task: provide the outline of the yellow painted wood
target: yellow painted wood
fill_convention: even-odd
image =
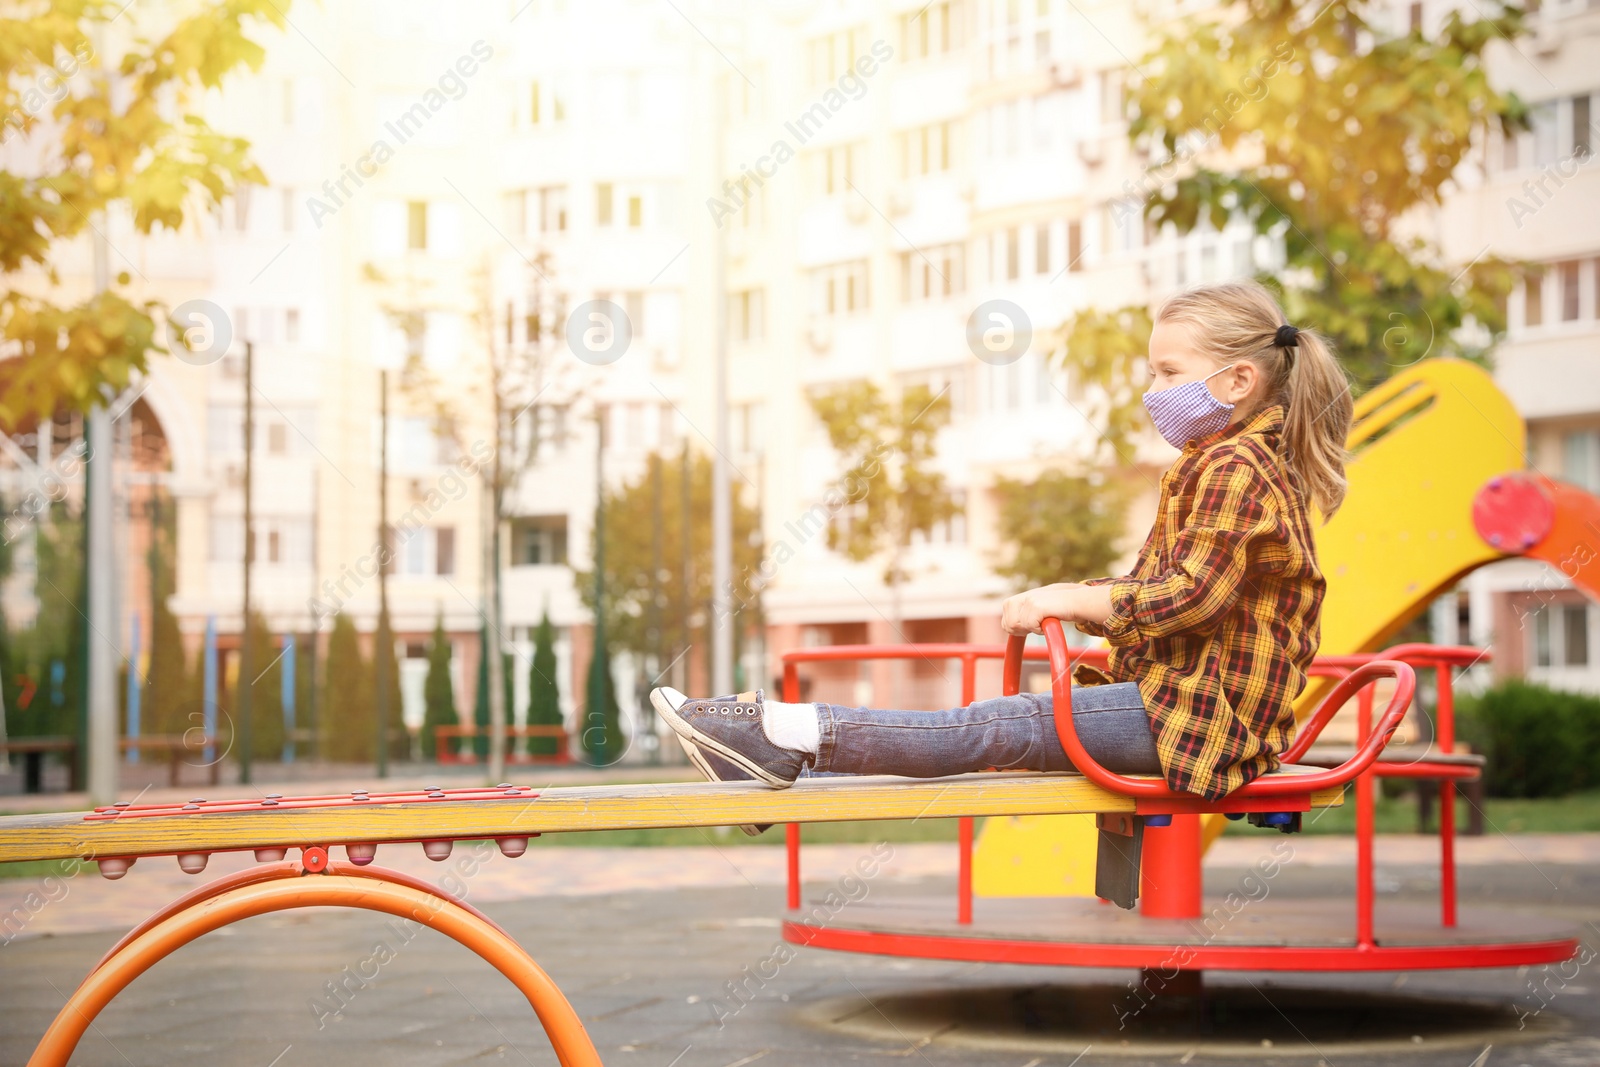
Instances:
[[[1442,591],[1471,571],[1504,555],[1479,539],[1470,517],[1477,491],[1494,476],[1524,468],[1525,422],[1488,373],[1473,364],[1454,358],[1435,358],[1410,366],[1357,400],[1349,439],[1348,496],[1333,521],[1315,527],[1318,558],[1328,584],[1321,619],[1321,652],[1330,656],[1377,650]],[[990,824],[985,829],[974,859],[974,886],[979,895],[1075,895],[1044,887],[1071,883],[1084,863],[1094,864],[1093,838],[1073,849],[1054,850],[1027,828]],[[1314,681],[1296,703],[1296,717],[1307,717],[1332,684]],[[1206,848],[1228,825],[1221,815],[1202,818]],[[1048,849],[1028,863],[1012,862],[1024,835],[1027,847]],[[986,839],[991,833],[1006,837],[991,849]]]
[[[987,820],[975,846],[973,862],[973,890],[977,896],[1000,897],[1094,896],[1097,839],[1095,820],[1091,814],[1034,816],[1009,816]]]
[[[568,787],[544,789],[538,797],[253,811],[185,814],[86,821],[80,813],[0,817],[0,862],[165,854],[327,844],[526,836],[534,833],[793,822],[935,818],[1067,812],[1132,812],[1133,800],[1104,790],[1076,774],[983,773],[928,780],[882,777],[803,779],[787,790],[774,790],[757,783],[689,783]],[[1343,792],[1334,789],[1314,797],[1316,807],[1340,804]]]

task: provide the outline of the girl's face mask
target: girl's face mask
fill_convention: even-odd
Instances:
[[[1163,438],[1174,447],[1181,448],[1191,440],[1209,435],[1223,428],[1229,423],[1235,405],[1223,403],[1215,398],[1206,385],[1210,378],[1232,368],[1236,364],[1221,368],[1204,378],[1159,391],[1145,392],[1142,398],[1156,428]]]

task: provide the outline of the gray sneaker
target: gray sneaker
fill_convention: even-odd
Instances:
[[[651,701],[659,716],[673,728],[683,742],[691,742],[698,753],[684,746],[699,769],[711,779],[720,781],[735,780],[727,773],[736,769],[743,777],[757,779],[775,788],[788,788],[799,775],[808,758],[805,753],[777,746],[768,738],[763,725],[763,692],[759,690],[704,700],[691,700],[664,686],[651,691]],[[712,756],[721,758],[713,765]]]
[[[753,776],[747,773],[741,768],[714,752],[702,749],[691,740],[680,735],[677,739],[693,765],[710,781],[718,782],[755,780]],[[741,824],[740,828],[747,836],[758,837],[774,824]]]

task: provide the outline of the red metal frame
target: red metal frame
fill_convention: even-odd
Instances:
[[[1108,650],[1069,648],[1058,620],[1045,620],[1046,648],[1027,648],[1023,637],[1012,637],[1005,646],[940,643],[892,646],[852,645],[799,649],[784,654],[784,700],[799,700],[799,663],[888,659],[957,659],[962,665],[962,703],[974,700],[976,665],[979,659],[1003,659],[1003,693],[1017,693],[1024,660],[1047,660],[1051,666],[1053,703],[1064,750],[1088,778],[1113,791],[1133,795],[1140,814],[1173,814],[1171,827],[1146,827],[1141,912],[1150,917],[1192,918],[1200,915],[1201,812],[1309,811],[1311,792],[1354,781],[1358,839],[1356,933],[1354,947],[1266,948],[1077,944],[856,931],[833,922],[826,930],[791,921],[783,926],[786,940],[824,948],[937,958],[1069,964],[1081,966],[1170,966],[1174,951],[1184,952],[1185,969],[1356,970],[1443,968],[1536,964],[1567,959],[1576,951],[1576,940],[1560,939],[1537,943],[1386,947],[1376,943],[1373,851],[1376,777],[1435,779],[1441,783],[1441,927],[1457,926],[1454,782],[1478,777],[1477,767],[1420,759],[1407,762],[1377,760],[1408,709],[1415,687],[1414,667],[1436,671],[1435,748],[1454,751],[1453,669],[1484,661],[1488,653],[1474,648],[1405,643],[1379,653],[1318,657],[1308,674],[1335,682],[1281,759],[1290,764],[1304,756],[1325,726],[1352,696],[1357,700],[1357,752],[1342,766],[1313,774],[1258,779],[1217,802],[1171,791],[1163,781],[1114,775],[1089,758],[1071,727],[1070,669],[1075,662],[1105,663]],[[962,819],[959,828],[957,922],[972,923],[971,851],[973,819]],[[800,827],[787,826],[789,908],[800,908]],[[1373,682],[1393,677],[1396,687],[1377,723],[1373,724]]]
[[[833,920],[826,926],[814,926],[785,920],[781,933],[788,942],[814,947],[884,955],[964,961],[1086,967],[1152,968],[1190,970],[1309,971],[1380,971],[1501,967],[1555,963],[1567,960],[1577,951],[1576,939],[1555,939],[1539,942],[1439,945],[1271,946],[1248,946],[1030,941],[975,937],[889,933],[848,928]]]

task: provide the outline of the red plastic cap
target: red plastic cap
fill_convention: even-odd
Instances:
[[[1554,503],[1540,484],[1531,477],[1520,473],[1494,477],[1477,494],[1472,505],[1472,521],[1479,535],[1487,544],[1507,554],[1519,554],[1532,547],[1549,534],[1553,526],[1555,514]]]

